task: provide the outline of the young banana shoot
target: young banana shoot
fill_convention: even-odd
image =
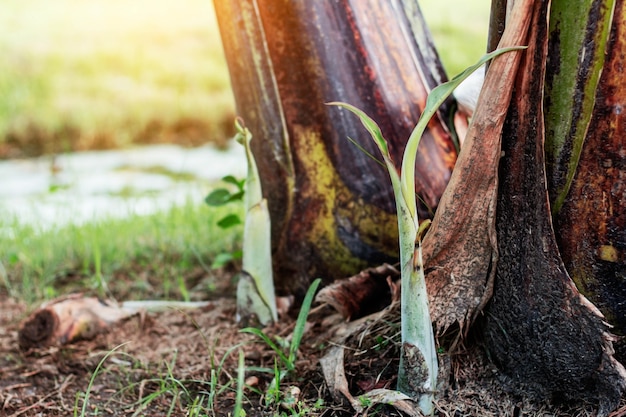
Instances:
[[[246,210],[243,241],[243,270],[239,277],[237,292],[237,320],[248,324],[252,321],[258,321],[259,324],[264,326],[277,320],[277,312],[272,269],[271,246],[271,223],[266,199],[262,195],[261,185],[254,157],[250,147],[252,136],[250,132],[238,119],[236,123],[237,133],[236,139],[245,147],[248,166],[247,185],[245,202]]]
[[[335,102],[329,103],[346,109],[358,116],[378,147],[389,172],[394,192],[398,219],[402,290],[401,301],[401,331],[402,343],[400,367],[398,377],[398,390],[419,401],[419,405],[424,415],[431,415],[433,411],[433,399],[437,383],[438,363],[433,331],[429,310],[422,258],[421,236],[423,235],[417,214],[415,184],[415,165],[418,145],[425,129],[433,115],[459,84],[489,60],[502,53],[520,48],[516,47],[500,49],[484,56],[476,63],[449,81],[433,89],[429,95],[425,108],[415,128],[409,137],[402,161],[402,168],[400,174],[396,171],[385,139],[378,125],[367,114],[355,107],[345,103]]]

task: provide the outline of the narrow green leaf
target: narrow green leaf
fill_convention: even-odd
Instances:
[[[242,192],[245,184],[245,179],[239,180],[233,176],[232,175],[228,175],[224,177],[223,176],[222,181],[235,185]]]
[[[386,167],[384,163],[378,159],[366,149],[362,146],[355,140],[350,137],[347,137],[348,140],[362,152],[371,159],[378,164],[384,167]]]
[[[242,329],[239,332],[252,334],[258,337],[265,343],[278,355],[282,362],[286,365],[289,363],[289,359],[282,350],[275,344],[273,340],[266,335],[262,330],[256,328],[250,327]]]
[[[399,177],[388,150],[387,142],[382,133],[377,123],[364,112],[356,107],[346,103],[340,102],[331,102],[327,105],[334,105],[345,109],[356,115],[369,133],[382,154],[385,165],[391,178],[394,194],[399,195],[400,178]]]
[[[310,310],[313,299],[321,280],[320,278],[316,278],[307,291],[300,310],[293,333],[289,351],[289,363],[295,366],[296,355],[302,340],[306,324],[307,317]]]
[[[340,107],[350,111],[358,117],[363,125],[368,131],[385,158],[390,158],[387,144],[377,123],[361,110],[347,103],[339,102],[331,102],[326,104]]]
[[[248,366],[247,368],[246,366],[246,370],[250,372],[257,372],[261,373],[274,374],[274,369],[272,368],[263,367],[253,366]]]

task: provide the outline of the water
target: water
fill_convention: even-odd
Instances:
[[[173,145],[157,145],[124,150],[83,152],[29,159],[0,161],[0,215],[6,219],[15,217],[20,223],[28,223],[44,228],[72,223],[77,224],[93,221],[103,217],[118,217],[150,214],[191,200],[200,203],[217,181],[228,174],[242,179],[246,173],[245,153],[242,146],[234,143],[226,150],[219,150],[209,145],[199,148],[187,149]]]

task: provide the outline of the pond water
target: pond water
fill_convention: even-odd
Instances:
[[[15,218],[22,223],[29,223],[43,228],[71,223],[77,224],[96,220],[103,216],[122,216],[150,214],[195,199],[200,204],[215,182],[228,174],[242,179],[246,173],[246,165],[243,147],[233,142],[227,149],[221,150],[209,145],[190,149],[172,145],[156,145],[123,150],[100,151],[73,153],[29,159],[0,161],[0,215],[5,219]]]

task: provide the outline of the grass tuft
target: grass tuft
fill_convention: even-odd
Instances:
[[[199,269],[208,270],[216,255],[225,251],[235,252],[240,249],[242,226],[235,226],[226,233],[215,222],[226,214],[244,211],[240,204],[232,204],[226,207],[209,207],[201,203],[188,201],[183,205],[157,214],[120,219],[111,218],[78,226],[72,225],[41,229],[0,215],[0,263],[6,271],[0,276],[0,291],[30,302],[49,298],[75,290],[91,292],[108,297],[106,287],[114,296],[126,299],[134,299],[149,296],[188,298],[184,293],[190,289],[183,284]]]

